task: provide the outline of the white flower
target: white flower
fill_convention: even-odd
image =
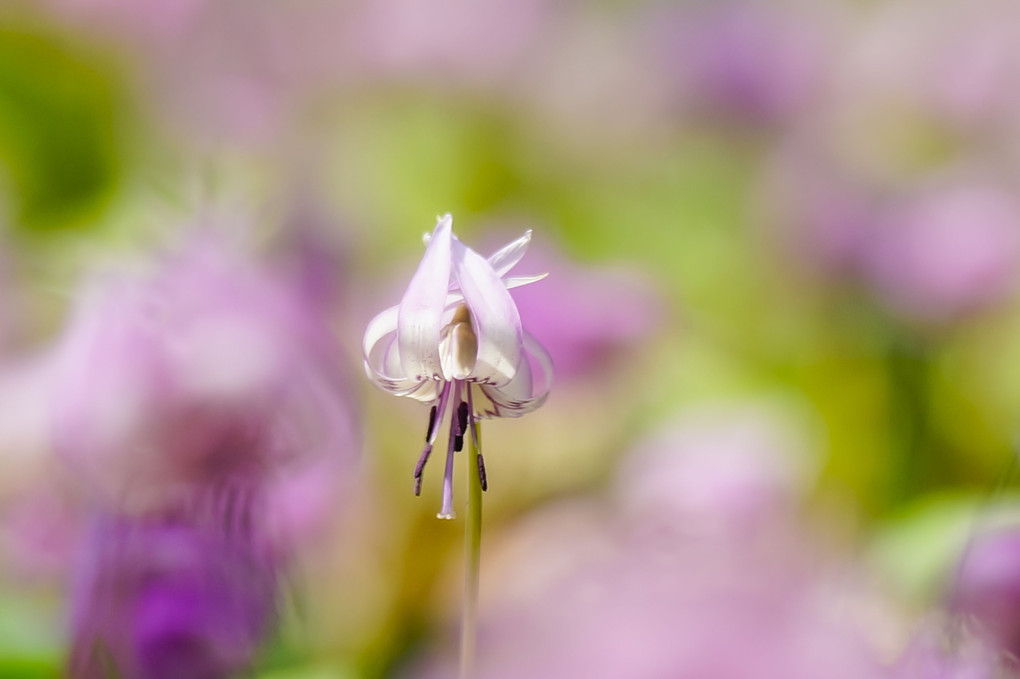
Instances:
[[[399,305],[386,309],[369,323],[363,343],[365,370],[372,381],[387,392],[432,404],[425,448],[415,470],[415,493],[420,493],[422,471],[434,444],[438,429],[448,409],[452,412],[441,518],[452,518],[452,476],[453,454],[461,449],[464,435],[470,431],[477,444],[476,420],[488,417],[519,417],[541,406],[549,392],[552,376],[551,357],[522,327],[517,308],[507,289],[538,281],[545,276],[509,277],[505,276],[522,258],[532,235],[530,230],[486,259],[459,241],[452,232],[452,217],[447,214],[439,219],[423,257]],[[485,487],[484,467],[479,454],[479,472]],[[541,379],[536,383],[532,362],[538,367]]]

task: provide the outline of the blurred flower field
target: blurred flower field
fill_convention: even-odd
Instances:
[[[481,679],[996,679],[1020,676],[1020,6],[1010,0],[634,0],[627,2],[337,0],[7,0],[0,16],[0,677],[346,679],[477,677]],[[465,532],[476,424],[481,425],[486,480],[474,669],[458,669]]]

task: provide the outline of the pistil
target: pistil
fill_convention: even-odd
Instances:
[[[426,444],[415,467],[414,474],[415,484],[414,489],[415,495],[419,496],[421,491],[423,470],[430,456],[438,433],[439,425],[444,417],[450,393],[451,383],[445,383],[437,405],[432,407],[426,435]]]
[[[453,508],[453,468],[455,452],[460,450],[463,444],[463,437],[464,433],[460,426],[462,408],[461,393],[461,383],[458,379],[453,383],[453,397],[455,404],[457,416],[452,419],[450,426],[449,439],[443,483],[442,503],[441,512],[436,516],[443,519],[452,519],[456,517]]]

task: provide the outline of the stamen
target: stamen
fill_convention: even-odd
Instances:
[[[481,491],[487,491],[487,477],[484,462],[483,455],[479,452],[477,459],[479,477],[480,481]]]
[[[429,424],[427,429],[426,444],[415,467],[414,474],[415,485],[414,490],[416,496],[420,496],[423,470],[431,454],[438,431],[436,424],[442,420],[449,399],[450,383],[445,383],[437,406],[433,406],[430,412]]]
[[[480,484],[482,491],[487,491],[487,478],[478,433],[478,427],[473,404],[471,385],[468,384],[466,390],[467,417],[473,444],[478,456],[478,469]]]
[[[465,401],[461,401],[458,406],[457,411],[457,418],[456,422],[457,432],[454,442],[454,448],[455,452],[460,452],[463,448],[463,440],[464,436],[467,432],[467,423],[468,415],[467,413],[468,405]]]
[[[449,442],[447,453],[443,484],[442,503],[441,512],[436,516],[443,519],[452,519],[456,517],[453,508],[453,468],[456,440],[458,436],[456,422],[451,422]],[[459,409],[460,399],[460,389],[461,385],[459,381],[453,381],[453,398]]]
[[[414,472],[414,481],[415,479],[414,492],[415,496],[420,496],[423,480],[422,474],[433,448],[432,444],[426,443],[425,447],[416,465]]]
[[[431,409],[429,419],[426,436],[425,438],[426,442],[431,441],[436,423],[437,408],[434,404]]]

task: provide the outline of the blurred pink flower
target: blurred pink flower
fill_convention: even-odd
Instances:
[[[1015,529],[977,536],[969,546],[962,558],[951,584],[948,604],[951,612],[972,623],[975,631],[980,637],[1002,651],[1016,657],[1020,657],[1020,534]]]
[[[868,623],[884,620],[872,612],[872,592],[851,562],[821,554],[792,509],[813,469],[793,426],[773,407],[752,406],[694,412],[636,447],[614,480],[614,493],[607,497],[575,498],[547,505],[489,539],[481,588],[482,621],[478,653],[478,679],[531,678],[744,679],[888,679]],[[434,678],[449,676],[448,660],[436,656],[410,676]]]
[[[58,453],[105,502],[137,513],[176,504],[180,495],[235,479],[265,488],[316,463],[336,472],[356,455],[357,434],[342,370],[335,360],[332,340],[305,302],[270,274],[242,259],[212,237],[161,263],[150,276],[106,278],[82,298],[60,348],[55,438]]]
[[[902,656],[897,660],[891,675],[892,679],[1004,679],[1015,675],[1006,670],[994,649],[972,639],[966,639],[955,633],[955,639],[939,639],[940,635],[926,625],[920,629]]]
[[[993,185],[961,183],[932,187],[889,207],[883,216],[881,227],[868,238],[864,274],[880,296],[893,310],[909,319],[931,322],[950,321],[1001,301],[1014,288],[1016,265],[1020,259],[1020,205],[1009,191]]]
[[[75,573],[71,610],[72,646],[67,674],[74,679],[103,679],[110,676],[156,679],[228,679],[249,666],[274,617],[276,576],[274,565],[240,536],[169,520],[135,521],[107,518],[98,521]]]
[[[449,404],[452,413],[440,518],[452,518],[453,455],[460,450],[469,431],[477,446],[476,419],[488,417],[520,417],[543,405],[551,388],[552,366],[546,350],[522,328],[520,317],[508,289],[540,280],[543,276],[505,277],[524,255],[531,237],[529,232],[485,259],[458,240],[452,231],[452,217],[448,214],[439,219],[422,260],[399,305],[388,308],[370,321],[363,342],[364,363],[367,375],[379,388],[432,405],[424,450],[415,469],[415,494],[420,493],[421,475]],[[532,362],[539,366],[542,381],[535,385]],[[479,453],[479,473],[486,487],[484,468]]]
[[[674,526],[684,531],[697,533],[716,530],[739,534],[754,534],[772,526],[790,521],[797,502],[811,482],[817,463],[810,455],[803,436],[772,406],[750,405],[704,408],[686,414],[639,442],[622,462],[617,478],[617,497],[628,516],[638,523],[662,527]]]
[[[351,14],[340,28],[342,38],[359,76],[368,79],[434,80],[443,85],[453,83],[488,87],[494,82],[504,80],[528,61],[550,12],[549,0],[482,0],[467,4],[449,0],[438,0],[427,5],[410,0],[369,0],[353,4]]]
[[[858,47],[845,64],[845,100],[849,106],[872,111],[865,114],[865,120],[874,120],[876,115],[917,116],[968,136],[1002,128],[997,124],[1015,117],[1020,98],[1017,94],[1020,83],[1020,71],[1016,67],[1020,34],[1018,7],[1007,0],[978,0],[961,4],[952,0],[897,0],[874,7],[857,40]]]
[[[499,569],[497,591],[509,591],[496,606],[485,597],[487,583],[483,576],[483,621],[479,641],[477,677],[484,679],[584,677],[588,679],[663,679],[675,677],[730,679],[875,679],[889,676],[844,603],[855,591],[838,586],[804,562],[796,544],[747,541],[706,541],[684,537],[677,531],[666,534],[639,534],[640,526],[623,522],[596,509],[588,521],[575,516],[544,536]],[[450,676],[441,660],[413,675],[430,678]],[[537,577],[541,579],[522,590],[516,583]],[[591,531],[605,544],[592,548]],[[549,525],[537,519],[526,529]]]
[[[804,108],[819,89],[836,39],[835,24],[825,10],[829,4],[763,2],[756,0],[728,0],[723,2],[697,3],[673,10],[664,16],[653,14],[652,33],[657,35],[662,66],[676,86],[681,105],[714,113],[723,113],[745,121],[775,122],[784,120]]]
[[[863,250],[879,217],[879,207],[874,187],[850,168],[819,151],[815,140],[807,139],[785,144],[768,167],[757,196],[764,218],[764,237],[772,241],[812,273],[832,280],[856,275]]]
[[[80,545],[84,525],[81,515],[81,509],[72,498],[54,488],[39,485],[26,490],[5,502],[0,512],[0,543],[4,570],[20,581],[60,581],[68,575],[73,557]]]
[[[662,321],[663,305],[651,285],[636,273],[620,268],[578,265],[554,249],[531,246],[529,260],[533,269],[550,272],[550,278],[539,287],[523,287],[514,291],[513,295],[523,323],[533,330],[533,334],[548,351],[557,369],[557,375],[567,379],[580,377],[603,371],[606,360],[634,348],[653,333]]]
[[[86,25],[108,35],[129,35],[138,40],[164,41],[176,37],[197,17],[208,0],[153,0],[143,3],[126,0],[45,0],[45,4],[62,17],[78,26]]]
[[[143,104],[148,106],[150,114],[181,140],[220,147],[223,143],[247,146],[269,145],[294,128],[306,104],[317,95],[328,91],[339,79],[345,55],[337,38],[343,19],[342,7],[330,0],[312,0],[290,3],[256,0],[45,0],[52,10],[75,29],[89,31],[126,50]]]

